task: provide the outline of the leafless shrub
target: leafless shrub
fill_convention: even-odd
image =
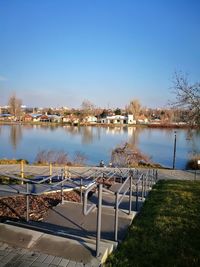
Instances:
[[[50,163],[59,164],[68,164],[69,162],[69,158],[67,153],[63,151],[44,150],[43,150],[41,152],[40,150],[36,156],[35,162],[39,164],[46,164]]]
[[[191,155],[189,160],[188,161],[186,165],[186,169],[197,170],[199,170],[200,168],[200,164],[199,166],[198,162],[200,158],[200,154],[195,154],[197,155]]]
[[[86,159],[87,161],[87,156],[83,153],[79,151],[77,151],[74,153],[74,157],[73,161],[75,165],[82,165],[80,166],[85,165]]]
[[[114,166],[119,167],[132,167],[137,166],[141,163],[146,163],[146,165],[149,161],[149,158],[145,155],[142,154],[134,145],[127,143],[126,143],[122,146],[120,146],[116,148],[112,151],[111,160]]]

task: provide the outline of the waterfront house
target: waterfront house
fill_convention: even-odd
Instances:
[[[83,120],[84,123],[89,123],[90,124],[97,123],[97,117],[93,116],[86,116]]]
[[[99,122],[103,124],[122,124],[120,125],[129,124],[136,124],[136,120],[134,119],[132,114],[127,114],[129,115],[118,115],[106,116],[105,118],[101,118]]]
[[[0,120],[3,121],[14,121],[15,120],[15,116],[14,116],[10,114],[0,114]]]
[[[50,119],[48,115],[44,115],[40,116],[39,120],[41,121],[39,122],[50,122]]]
[[[47,115],[50,121],[53,122],[57,122],[57,123],[61,122],[62,117],[57,115]]]
[[[33,120],[33,118],[31,114],[25,114],[23,118],[21,119],[25,122],[32,122]]]
[[[79,124],[80,120],[79,117],[76,116],[72,114],[62,117],[62,122],[64,123],[68,123],[74,125],[75,125]]]
[[[148,120],[146,116],[142,115],[137,118],[137,123],[142,124],[147,124],[148,122]]]
[[[42,114],[36,114],[38,113],[34,114],[29,114],[32,116],[33,122],[39,122],[40,120],[40,116],[41,118]]]
[[[71,115],[67,115],[67,116],[62,117],[62,122],[65,123],[70,123],[71,121]]]

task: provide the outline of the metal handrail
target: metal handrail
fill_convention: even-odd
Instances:
[[[91,204],[89,209],[87,209],[87,201],[89,192],[92,191],[96,186],[97,188],[97,184],[96,183],[92,185],[88,188],[87,189],[85,192],[84,197],[83,207],[83,211],[84,215],[88,215],[95,207],[96,209],[96,205],[95,204]]]
[[[40,195],[53,189],[56,188],[61,191],[61,199],[64,204],[64,197],[63,190],[66,183],[70,183],[80,188],[81,196],[81,204],[82,200],[83,187],[85,187],[83,206],[83,214],[87,215],[91,212],[97,207],[97,228],[96,251],[96,255],[99,256],[99,248],[101,233],[101,220],[102,198],[102,191],[110,194],[115,195],[115,203],[113,208],[115,209],[115,241],[119,240],[118,239],[118,228],[119,210],[119,206],[129,190],[129,215],[132,210],[132,195],[133,185],[136,189],[136,211],[138,210],[139,190],[141,190],[143,200],[146,197],[148,192],[157,179],[157,173],[153,170],[145,173],[141,173],[134,169],[128,169],[102,168],[95,168],[93,172],[89,173],[92,169],[91,167],[81,174],[77,172],[69,170],[66,176],[66,170],[62,169],[54,175],[49,176],[45,178],[40,181],[36,181],[30,178],[22,178],[12,175],[6,173],[0,172],[0,175],[26,183],[26,185],[22,186],[21,189],[13,188],[5,188],[0,190],[8,192],[15,193],[15,192],[23,194],[26,196],[26,220],[29,221],[29,195]],[[111,178],[116,177],[121,178],[121,185],[117,192],[114,192],[106,188],[104,188],[102,183],[97,180],[103,176],[108,182]],[[95,189],[98,189],[98,204],[92,204],[88,203],[88,193]],[[51,184],[45,184],[45,182],[49,180],[55,176],[56,175],[61,176],[61,180],[55,183]],[[30,184],[41,185],[41,189],[40,192],[30,192]],[[87,181],[93,177],[93,184],[89,186],[83,186],[83,179]],[[70,176],[78,175],[81,181],[76,181]],[[124,180],[125,176],[127,178]]]
[[[119,210],[119,206],[127,192],[129,191],[129,215],[131,214],[132,206],[132,184],[133,172],[131,171],[128,172],[130,173],[129,175],[121,186],[116,193],[115,206],[115,241],[119,240],[118,239],[118,222]],[[120,193],[125,186],[129,181],[130,183],[129,187],[125,190],[121,196],[120,198]]]

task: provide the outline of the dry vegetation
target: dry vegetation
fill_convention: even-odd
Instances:
[[[150,160],[150,158],[144,154],[143,154],[133,145],[129,143],[125,143],[125,144],[116,148],[112,151],[111,161],[112,161],[113,166],[118,167],[136,167],[140,166],[145,167],[161,167],[160,165],[152,163]]]
[[[45,194],[38,196],[30,196],[30,219],[35,221],[39,221],[42,220],[48,211],[48,210],[57,205],[61,202],[61,194],[59,193],[47,193],[49,194]],[[25,220],[26,216],[26,197],[24,196],[18,195],[20,196],[5,197],[1,197],[0,200],[0,221],[3,220],[10,218],[8,219],[16,219]],[[80,196],[78,192],[74,191],[69,191],[71,192],[64,192],[64,199],[70,201],[76,202],[80,202]]]

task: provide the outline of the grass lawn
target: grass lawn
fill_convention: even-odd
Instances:
[[[178,266],[182,267],[186,266],[190,267],[195,266],[200,266],[200,181],[179,181],[172,180],[168,181],[160,181],[155,185],[143,207],[141,212],[134,220],[124,241],[120,244],[118,248],[109,258],[105,266],[133,266],[144,267],[148,266],[155,267],[159,266],[168,267],[173,267]]]

